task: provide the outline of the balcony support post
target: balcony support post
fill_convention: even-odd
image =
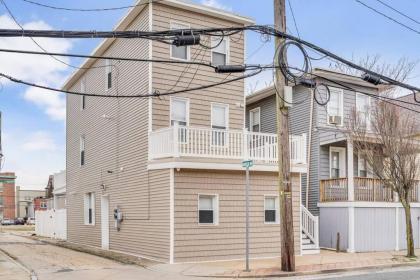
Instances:
[[[355,201],[354,184],[353,156],[354,157],[353,145],[351,141],[347,139],[347,179],[348,197],[348,201]],[[352,253],[355,252],[355,210],[354,206],[349,206],[348,211],[348,252]]]
[[[248,132],[246,128],[244,128],[243,131],[243,145],[242,149],[243,153],[243,157],[242,155],[243,160],[248,160],[250,159],[249,146],[249,141]]]
[[[179,151],[179,124],[176,122],[175,121],[173,128],[173,135],[174,153],[174,157],[178,157],[180,156]]]

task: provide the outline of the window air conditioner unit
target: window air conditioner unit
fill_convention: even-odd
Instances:
[[[329,116],[329,123],[332,124],[337,125],[341,125],[341,118],[342,120],[341,116]]]

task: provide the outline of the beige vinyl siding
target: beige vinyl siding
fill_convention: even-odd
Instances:
[[[245,248],[245,177],[244,172],[232,171],[219,171],[187,170],[175,171],[175,241],[174,254],[175,262],[205,261],[244,258]],[[252,258],[280,256],[280,224],[264,224],[264,195],[277,195],[277,174],[270,172],[251,172],[250,213],[251,228],[250,233],[250,252]],[[219,225],[198,225],[198,194],[216,194],[219,198]],[[294,216],[295,246],[296,254],[300,254],[300,192],[299,177],[296,173],[292,175]]]
[[[148,108],[149,102],[147,98],[118,99],[86,97],[86,110],[80,111],[80,96],[67,96],[67,160],[68,236],[69,241],[93,246],[101,247],[101,214],[100,201],[103,194],[109,195],[110,249],[134,254],[164,261],[169,261],[169,170],[147,171],[148,137]],[[149,63],[112,61],[113,66],[113,87],[105,92],[106,79],[105,68],[90,69],[81,77],[86,79],[86,92],[100,94],[147,94],[149,90]],[[149,53],[148,41],[137,39],[128,40],[120,39],[115,41],[103,55],[129,57],[148,58]],[[95,192],[95,215],[96,225],[86,227],[83,222],[83,195],[88,192]],[[147,6],[132,23],[127,30],[149,30],[149,12]],[[114,228],[113,209],[119,206],[125,217],[119,232]],[[79,150],[79,139],[82,134],[86,137],[86,155],[85,166],[80,167]],[[80,91],[80,80],[70,88],[76,91]],[[94,66],[105,66],[105,60],[95,62]]]
[[[242,129],[244,124],[243,115],[243,108],[237,105],[244,103],[244,81],[238,81],[225,85],[219,86],[214,88],[186,93],[182,93],[176,96],[182,96],[190,99],[190,126],[201,127],[210,127],[211,123],[211,102],[229,104],[229,129]],[[200,86],[222,81],[227,75],[214,73],[212,69],[200,66],[171,65],[157,64],[153,64],[153,89],[160,92],[164,92]],[[231,22],[178,9],[165,6],[158,4],[153,4],[153,31],[169,30],[171,21],[187,24],[192,28],[227,27],[238,25]],[[170,96],[153,99],[153,130],[169,126],[169,104]],[[230,62],[233,64],[242,64],[244,55],[244,44],[243,35],[239,34],[231,37],[230,44]],[[190,48],[191,60],[211,62],[211,52],[199,46],[194,46]],[[170,59],[170,46],[159,42],[153,42],[153,59]],[[209,37],[202,37],[202,43],[210,46],[210,41]],[[231,74],[227,80],[238,76],[241,74]]]

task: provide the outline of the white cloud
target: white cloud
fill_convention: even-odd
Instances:
[[[57,150],[57,146],[55,142],[50,133],[49,133],[45,131],[37,131],[29,136],[23,144],[22,147],[23,150],[28,151],[38,152],[41,151],[48,151],[52,152]]]
[[[53,87],[60,87],[66,77],[69,67],[49,56],[41,55],[33,55],[6,53],[0,53],[0,72],[7,74],[22,80]],[[33,103],[44,110],[45,113],[53,120],[63,121],[65,118],[65,102],[64,97],[53,92],[35,88],[28,88],[22,96],[27,101]],[[21,50],[38,51],[43,51],[29,38],[0,38],[0,48]],[[65,53],[69,51],[72,47],[72,41],[67,39],[34,38],[46,51]],[[40,19],[22,24],[25,29],[40,29],[45,30],[52,29],[52,27]],[[8,15],[0,15],[0,25],[3,28],[13,28],[20,29]],[[57,58],[69,64],[69,59],[64,57]],[[1,80],[6,86],[12,83],[4,79]]]
[[[228,11],[232,11],[232,8],[224,5],[222,4],[217,0],[203,0],[200,2],[204,5],[215,8]]]
[[[48,91],[41,89],[31,87],[33,88],[28,88],[24,94],[24,99],[28,101],[33,103],[39,107],[44,109],[45,113],[53,120],[65,120],[66,116],[66,107],[65,100],[58,92]]]

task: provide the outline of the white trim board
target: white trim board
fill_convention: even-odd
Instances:
[[[349,208],[347,207],[364,208],[403,208],[402,204],[399,202],[379,202],[359,201],[342,201],[338,202],[320,202],[316,205],[320,208]],[[412,203],[410,204],[412,208],[420,208],[420,202],[415,202],[417,203]]]

